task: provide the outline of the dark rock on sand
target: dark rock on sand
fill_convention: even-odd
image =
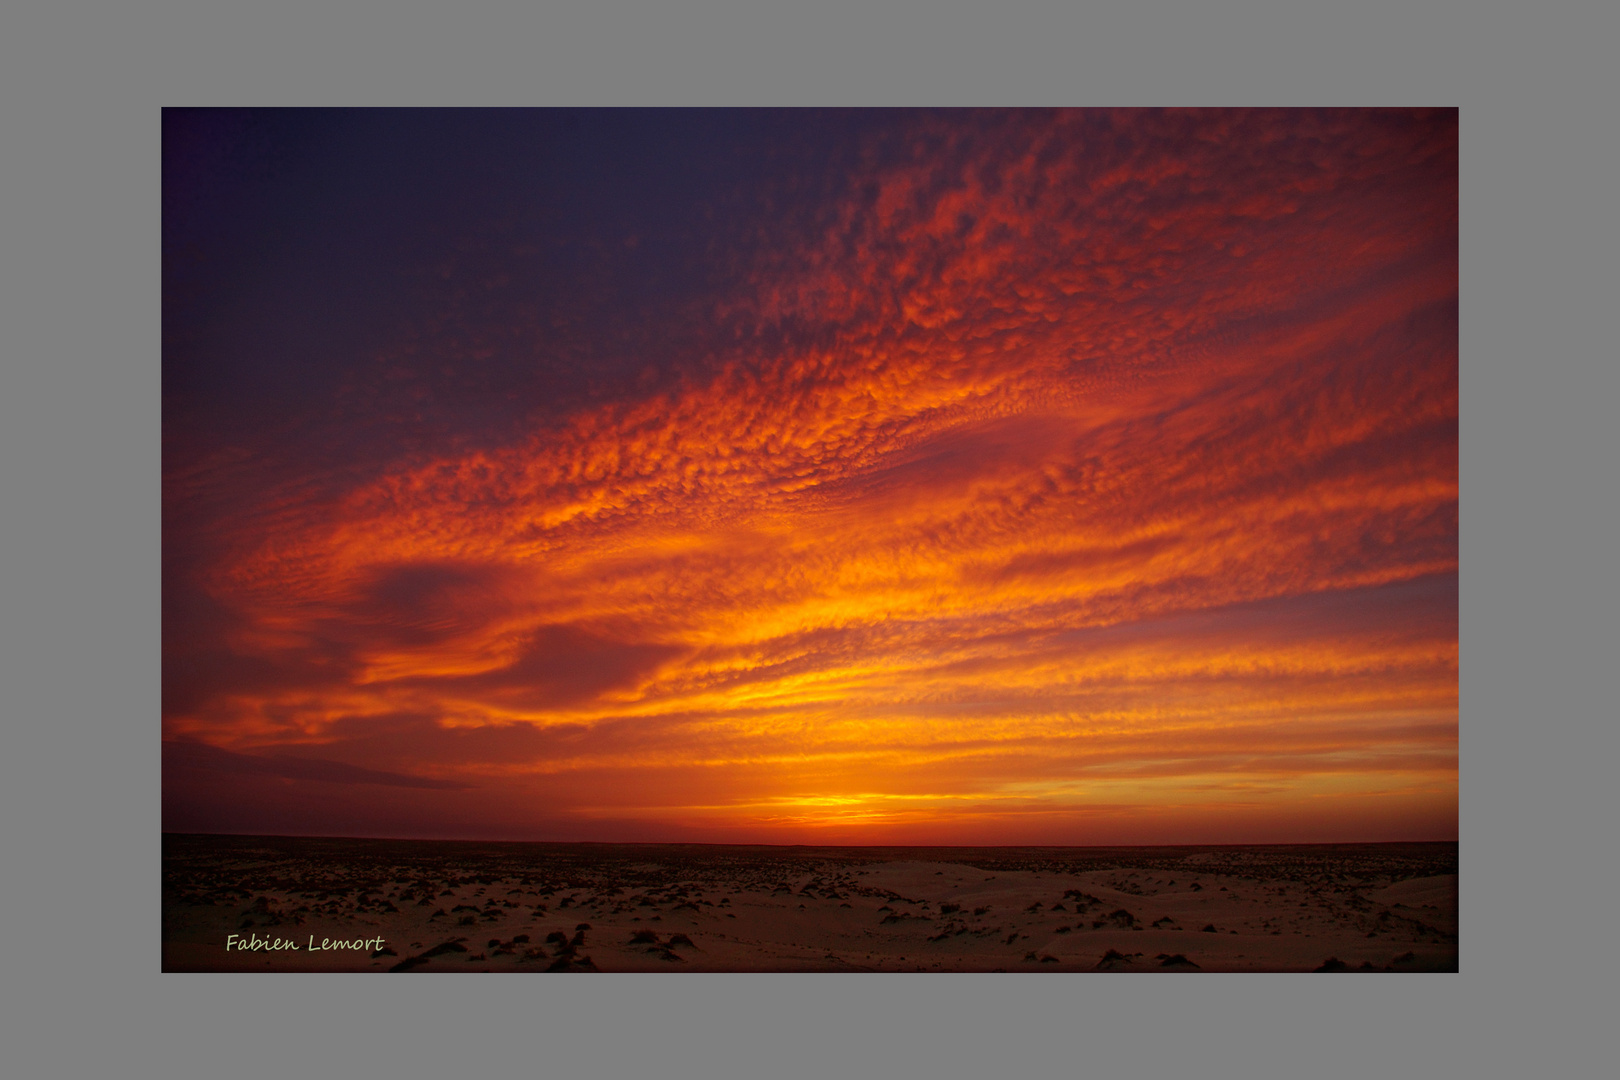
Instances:
[[[446,941],[421,954],[425,959],[454,952],[464,952],[468,951],[467,945],[463,944],[464,938],[454,938]]]
[[[1108,949],[1096,965],[1097,969],[1110,970],[1128,964],[1133,964],[1135,959],[1141,956],[1141,953],[1124,954],[1114,949]]]

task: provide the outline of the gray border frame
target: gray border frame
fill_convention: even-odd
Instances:
[[[1101,13],[1050,4],[760,5],[741,3],[343,7],[145,3],[95,9],[37,5],[6,15],[0,63],[4,126],[4,363],[0,393],[3,772],[6,848],[6,1055],[31,1075],[275,1076],[466,1075],[500,1065],[561,1075],[814,1076],[1164,1075],[1188,1069],[1240,1076],[1573,1075],[1611,1022],[1591,961],[1615,952],[1601,934],[1599,824],[1616,736],[1592,676],[1614,661],[1606,626],[1617,586],[1598,561],[1614,520],[1607,410],[1616,399],[1616,367],[1594,335],[1599,303],[1612,305],[1615,214],[1600,204],[1614,177],[1612,127],[1598,89],[1615,16],[1556,5],[1479,16],[1434,5],[1132,5]],[[158,973],[158,637],[160,528],[158,115],[161,105],[753,104],[758,105],[1438,104],[1462,107],[1462,673],[1462,974],[1344,981],[1230,974],[1213,989],[1200,980],[1014,976],[651,976],[595,980],[353,981],[278,974],[252,980]]]

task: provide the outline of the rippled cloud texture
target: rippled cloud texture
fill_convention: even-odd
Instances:
[[[1444,112],[169,113],[165,120],[164,809],[166,829],[585,839],[801,842],[1056,843],[1428,839],[1456,837],[1458,759],[1457,115]]]

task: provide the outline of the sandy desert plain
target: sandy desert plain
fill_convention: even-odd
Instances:
[[[1155,971],[1457,971],[1457,844],[1449,843],[1212,847],[1052,848],[920,848],[495,843],[165,834],[163,861],[163,967],[165,971],[647,972],[652,971]],[[366,943],[363,948],[318,948],[324,942]],[[254,941],[297,945],[266,951]]]

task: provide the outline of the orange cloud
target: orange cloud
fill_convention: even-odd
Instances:
[[[1456,125],[1454,113],[1068,113],[924,115],[873,141],[841,198],[781,215],[730,290],[705,302],[714,359],[671,385],[633,388],[503,445],[420,456],[339,491],[269,498],[222,539],[196,586],[220,612],[218,668],[191,676],[165,730],[242,754],[360,755],[374,769],[472,788],[415,797],[454,800],[466,828],[505,835],[612,823],[618,834],[865,839],[1191,839],[1210,820],[1241,838],[1329,837],[1454,836],[1457,763]],[[176,498],[207,469],[165,477]]]

